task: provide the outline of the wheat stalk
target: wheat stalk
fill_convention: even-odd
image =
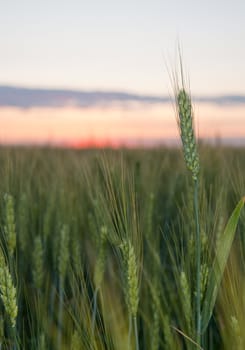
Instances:
[[[62,331],[63,315],[63,311],[64,289],[64,283],[67,271],[67,267],[69,259],[69,233],[68,226],[64,224],[60,232],[59,253],[58,258],[58,262],[59,284],[59,299],[58,320],[59,327],[58,332],[58,348],[60,349],[62,342]]]
[[[184,80],[181,60],[180,60],[182,84],[181,90],[177,85],[176,88],[176,98],[178,114],[178,120],[185,162],[192,175],[194,186],[194,213],[196,229],[195,243],[196,259],[195,257],[196,263],[196,342],[201,346],[201,240],[200,236],[199,213],[199,201],[198,196],[200,166],[196,140],[193,125],[193,112],[191,99],[184,87]]]
[[[4,256],[2,251],[0,248],[0,295],[6,312],[9,317],[11,324],[12,327],[14,328],[16,324],[16,320],[18,311],[16,293],[16,289],[14,286],[10,272],[8,267],[6,264]]]

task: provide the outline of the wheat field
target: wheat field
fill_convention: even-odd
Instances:
[[[199,144],[200,165],[199,182],[199,216],[201,251],[200,280],[200,298],[202,322],[206,316],[204,310],[208,300],[208,315],[207,324],[203,325],[199,341],[196,332],[196,243],[193,198],[194,189],[192,176],[186,169],[181,149],[166,148],[147,150],[86,150],[82,151],[42,148],[0,147],[1,260],[0,277],[1,302],[0,337],[1,349],[172,349],[244,349],[245,339],[242,330],[244,326],[245,266],[245,213],[242,209],[241,199],[245,188],[245,150],[241,148],[212,147]],[[215,274],[214,262],[217,257],[225,262]],[[233,226],[233,234],[228,237],[227,223]],[[238,217],[238,210],[240,218],[234,225],[234,217]]]

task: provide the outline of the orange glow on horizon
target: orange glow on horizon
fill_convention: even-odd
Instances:
[[[58,144],[76,148],[97,147],[118,147],[122,145],[147,145],[155,143],[163,143],[170,139],[178,139],[178,129],[176,123],[175,112],[172,105],[148,105],[144,106],[139,104],[124,108],[120,106],[116,106],[104,108],[95,108],[81,109],[71,106],[63,108],[35,108],[31,109],[7,108],[0,108],[0,143],[7,144],[20,144],[24,143],[43,144]],[[245,137],[245,128],[240,127],[244,124],[245,110],[245,106],[228,106],[222,107],[214,105],[204,104],[199,104],[195,106],[195,115],[197,132],[199,137],[206,138],[241,138]]]

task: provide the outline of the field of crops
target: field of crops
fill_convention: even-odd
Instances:
[[[197,290],[196,261],[196,228],[193,201],[194,186],[191,174],[187,171],[181,149],[81,151],[56,149],[0,148],[1,249],[0,284],[1,295],[0,340],[1,349],[122,349],[144,349],[148,350],[169,349],[222,349],[237,350],[245,348],[245,336],[243,331],[245,324],[245,213],[241,199],[245,192],[245,150],[200,145],[200,164],[198,206],[201,245],[200,294],[202,327],[200,342],[196,333]]]

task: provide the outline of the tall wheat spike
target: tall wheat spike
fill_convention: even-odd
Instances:
[[[130,241],[124,241],[121,246],[122,251],[123,255],[124,266],[125,288],[125,295],[129,313],[132,317],[136,317],[138,308],[139,299],[138,280],[138,276],[136,260],[134,249]]]
[[[199,158],[194,130],[193,125],[193,112],[192,105],[190,97],[184,88],[183,88],[178,91],[177,96],[177,101],[179,120],[179,125],[181,138],[183,147],[183,151],[185,160],[187,167],[191,172],[194,180],[197,180],[199,174],[200,168]]]
[[[15,223],[14,204],[14,200],[11,194],[5,194],[4,198],[5,200],[5,229],[6,239],[8,250],[10,256],[13,256],[16,246],[16,230]]]
[[[191,299],[191,295],[190,291],[189,284],[187,277],[184,271],[182,271],[180,275],[180,286],[184,303],[183,304],[183,311],[185,316],[187,327],[189,333],[190,335],[191,328],[192,312]]]
[[[14,286],[10,272],[5,260],[5,259],[2,251],[0,247],[0,295],[6,312],[9,317],[12,327],[15,327],[16,323],[16,320],[18,312],[16,293],[16,289]]]
[[[131,322],[133,318],[136,347],[137,350],[139,349],[138,337],[137,324],[137,315],[139,300],[139,288],[138,269],[136,259],[135,251],[133,246],[129,240],[124,240],[121,246],[122,253],[123,257],[123,262],[124,284],[125,282],[124,288],[126,301],[128,308],[130,320],[129,340],[131,333]]]
[[[82,350],[82,344],[81,337],[78,332],[79,331],[74,331],[74,332],[71,339],[71,350]]]
[[[94,278],[94,282],[96,290],[98,290],[100,287],[103,280],[103,278],[105,270],[106,257],[107,239],[108,234],[107,229],[105,226],[102,226],[101,228],[99,244],[98,251],[98,256],[95,263]]]
[[[64,224],[60,232],[59,250],[58,257],[58,265],[59,279],[61,282],[63,287],[64,280],[66,276],[68,262],[69,260],[69,233],[68,226]]]
[[[43,284],[44,278],[44,251],[41,238],[40,236],[36,236],[34,240],[34,246],[32,258],[33,260],[33,267],[32,271],[33,279],[35,287],[39,290],[41,290]]]

